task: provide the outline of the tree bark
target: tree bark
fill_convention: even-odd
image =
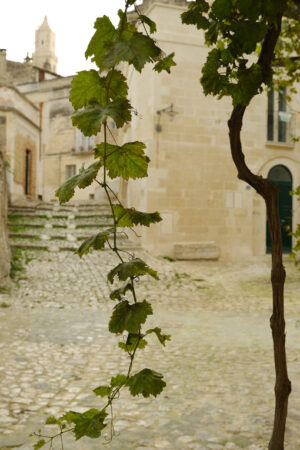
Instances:
[[[246,107],[242,105],[237,105],[233,110],[230,118],[228,122],[231,151],[232,157],[238,172],[238,178],[251,185],[265,200],[269,224],[272,249],[272,266],[271,277],[273,297],[273,312],[270,320],[270,324],[272,331],[274,352],[276,381],[275,382],[275,409],[273,430],[271,439],[268,446],[269,450],[284,450],[284,440],[288,403],[288,398],[291,391],[291,384],[288,378],[285,345],[284,295],[285,270],[282,261],[282,242],[278,200],[279,198],[279,188],[271,181],[260,176],[253,174],[245,163],[245,158],[242,149],[240,136],[242,127],[242,122]],[[271,26],[266,34],[258,62],[264,72],[270,70],[275,46],[279,36],[281,28],[281,17],[279,14],[277,18],[277,23]]]

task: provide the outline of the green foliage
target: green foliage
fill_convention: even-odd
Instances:
[[[75,191],[75,188],[78,187],[82,189],[88,186],[93,182],[96,177],[101,166],[100,162],[98,161],[91,165],[86,169],[83,167],[80,169],[79,174],[75,175],[64,182],[62,186],[54,193],[59,199],[60,204],[68,202],[73,196]]]
[[[155,328],[147,330],[146,333],[147,334],[149,334],[154,333],[157,337],[160,343],[164,346],[165,346],[166,342],[171,340],[171,336],[169,335],[163,334],[161,328],[157,327],[155,327]]]
[[[102,124],[106,122],[109,117],[113,119],[118,129],[131,120],[131,106],[128,100],[123,98],[120,98],[103,106],[99,104],[90,104],[85,109],[75,112],[72,117],[72,121],[73,125],[80,129],[84,135],[89,136],[96,135],[101,129]]]
[[[138,32],[133,33],[128,31],[122,34],[122,36],[111,42],[107,45],[108,51],[104,57],[103,62],[106,67],[113,67],[121,61],[125,61],[134,66],[137,71],[141,72],[144,66],[148,62],[153,62],[161,55],[161,51],[150,37],[144,35]]]
[[[117,276],[120,281],[124,281],[129,278],[133,278],[148,274],[157,280],[158,278],[157,272],[150,268],[144,261],[139,258],[135,258],[130,261],[121,263],[109,272],[107,277],[109,282],[113,283],[115,277]]]
[[[155,22],[153,21],[148,17],[144,15],[140,14],[138,18],[142,23],[148,25],[149,29],[151,34],[156,32],[157,30],[157,28]]]
[[[176,66],[176,64],[174,60],[173,59],[175,54],[174,52],[163,58],[155,64],[154,69],[155,70],[159,73],[163,71],[164,70],[170,73],[171,69],[172,66]]]
[[[100,386],[93,390],[93,391],[97,397],[98,396],[105,397],[109,395],[111,391],[111,387],[109,386]]]
[[[77,440],[85,436],[92,438],[96,438],[100,437],[102,430],[107,426],[104,422],[105,418],[107,417],[107,413],[103,410],[98,410],[93,408],[83,413],[79,413],[70,411],[64,415],[61,419],[69,423],[75,423],[74,433]]]
[[[115,306],[111,318],[109,322],[109,331],[113,333],[123,333],[125,330],[131,333],[135,334],[139,333],[140,327],[146,320],[148,315],[152,315],[153,313],[151,305],[145,300],[142,302],[137,302],[131,305],[127,300],[123,300]]]
[[[147,368],[130,377],[127,384],[133,397],[140,394],[147,398],[151,395],[155,397],[162,392],[166,384],[163,380],[163,375],[157,372]]]
[[[119,201],[117,195],[108,184],[108,178],[121,177],[125,180],[147,177],[149,159],[145,152],[146,147],[143,142],[135,141],[117,145],[114,134],[110,133],[114,144],[108,142],[108,119],[112,119],[118,129],[131,120],[132,107],[127,97],[128,89],[126,78],[116,67],[121,60],[131,65],[140,73],[147,62],[155,63],[153,69],[157,72],[164,70],[169,73],[172,66],[176,65],[174,61],[174,53],[166,56],[153,39],[147,34],[156,32],[156,25],[150,18],[140,14],[137,7],[138,21],[142,24],[146,34],[139,32],[135,24],[127,21],[127,7],[135,4],[135,0],[126,0],[124,11],[119,11],[119,24],[115,28],[107,16],[99,17],[94,24],[95,31],[84,55],[95,62],[100,70],[81,71],[73,78],[70,99],[75,110],[72,119],[73,124],[86,136],[96,135],[103,130],[103,142],[94,149],[95,162],[86,169],[83,166],[79,173],[65,181],[56,193],[61,204],[67,202],[72,198],[77,187],[81,189],[89,186],[95,179],[104,190],[110,207],[114,226],[84,240],[76,252],[81,257],[93,249],[102,250],[107,242],[121,262],[107,274],[108,281],[112,284],[116,279],[128,282],[110,292],[110,298],[118,301],[113,310],[108,326],[111,333],[125,333],[123,342],[119,342],[119,347],[126,352],[129,359],[128,375],[120,374],[112,377],[109,385],[101,385],[94,389],[95,396],[102,398],[106,397],[106,403],[102,409],[90,409],[83,413],[71,411],[59,418],[49,417],[45,424],[57,426],[60,430],[47,441],[51,447],[55,438],[60,437],[62,442],[64,433],[73,433],[77,441],[83,437],[96,438],[100,437],[103,429],[110,423],[111,439],[114,434],[112,409],[114,399],[119,396],[121,389],[127,386],[132,395],[157,396],[165,386],[162,375],[149,369],[144,370],[131,376],[136,351],[147,346],[146,335],[155,334],[162,345],[171,337],[162,333],[160,327],[155,327],[142,334],[142,326],[153,312],[150,303],[146,300],[138,301],[135,289],[136,278],[146,274],[158,280],[157,272],[149,267],[144,261],[118,247],[117,232],[119,227],[149,226],[162,220],[158,212],[150,213],[138,211],[134,208],[124,208]],[[35,445],[36,450],[47,443],[41,438]],[[111,418],[106,422],[107,411],[111,410]],[[110,244],[109,238],[113,238],[113,245]],[[39,431],[36,436],[43,438]],[[124,256],[125,252],[128,262]]]
[[[111,178],[121,177],[127,180],[130,178],[134,179],[146,177],[148,168],[149,158],[145,155],[144,150],[146,147],[144,143],[136,141],[123,144],[122,146],[107,144],[102,143],[98,145],[95,151],[95,157],[99,157],[102,165],[105,161],[108,174]],[[105,155],[105,147],[106,149],[106,158]]]
[[[206,62],[203,67],[201,81],[205,95],[211,94],[219,97],[230,96],[234,105],[248,105],[253,97],[261,92],[263,84],[270,85],[272,81],[272,73],[263,66],[257,63],[250,64],[251,59],[250,55],[256,56],[256,50],[260,48],[269,27],[273,25],[277,13],[283,13],[287,7],[287,0],[268,1],[238,0],[215,0],[210,4],[203,0],[198,0],[190,3],[187,11],[181,15],[184,24],[191,24],[205,31],[205,37],[207,45],[212,47],[208,54]]]
[[[114,377],[111,378],[111,385],[113,388],[116,387],[120,387],[126,384],[127,378],[127,376],[123,374],[119,374]]]
[[[94,70],[88,71],[82,71],[77,74],[73,79],[72,84],[72,88],[70,92],[70,100],[73,106],[76,110],[86,106],[90,103],[97,102],[101,105],[104,105],[106,102],[106,91],[101,82],[98,72]]]
[[[92,61],[94,61],[101,70],[105,69],[106,67],[103,62],[103,57],[107,52],[107,44],[117,38],[118,34],[110,20],[106,15],[102,17],[97,19],[94,25],[96,31],[91,40],[89,44],[85,54],[86,58],[92,57]]]
[[[129,353],[135,351],[135,349],[143,349],[147,345],[147,341],[146,340],[142,338],[140,334],[137,334],[129,333],[127,337],[126,343],[122,342],[119,342],[119,347],[125,351]]]
[[[38,442],[37,441],[34,445],[34,450],[38,450],[43,447],[46,443],[45,439],[39,439]]]
[[[114,290],[110,293],[110,298],[113,300],[122,300],[122,299],[126,294],[126,292],[130,290],[132,293],[133,288],[132,287],[132,283],[130,282],[119,288]]]
[[[114,208],[114,213],[117,219],[117,223],[118,227],[131,227],[135,225],[141,225],[149,227],[151,223],[156,223],[162,220],[160,215],[158,212],[150,213],[145,213],[135,210],[135,208],[125,208],[120,205],[114,205],[113,210]]]
[[[83,242],[76,252],[77,252],[80,257],[82,257],[84,253],[85,254],[89,253],[90,249],[101,250],[104,248],[105,244],[109,238],[110,232],[111,231],[104,231],[92,236],[85,240]]]

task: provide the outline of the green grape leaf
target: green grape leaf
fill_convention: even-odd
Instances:
[[[100,79],[98,72],[94,70],[88,71],[81,71],[73,78],[72,83],[72,87],[70,93],[70,100],[75,110],[76,110],[88,105],[90,102],[95,101],[102,105],[106,104],[106,91],[103,86]]]
[[[172,66],[176,66],[177,65],[173,59],[173,58],[175,54],[174,52],[163,58],[155,64],[154,69],[156,71],[159,73],[165,70],[169,73]]]
[[[127,376],[123,374],[119,374],[114,377],[111,378],[111,386],[112,388],[121,386],[125,385],[127,380]]]
[[[96,388],[93,391],[97,397],[98,396],[105,397],[109,395],[111,391],[111,387],[109,386],[100,386]]]
[[[144,66],[148,62],[153,62],[158,58],[161,53],[160,48],[156,46],[153,40],[149,37],[137,32],[134,33],[130,32],[124,32],[121,37],[108,44],[107,47],[108,51],[103,58],[103,62],[108,68],[113,67],[121,61],[126,61],[134,66],[137,71],[141,72]]]
[[[140,14],[138,17],[138,18],[143,24],[147,24],[149,26],[150,34],[155,33],[157,30],[156,23],[153,21],[148,17],[144,15]]]
[[[156,334],[157,337],[160,343],[164,346],[165,346],[166,341],[170,341],[171,340],[171,336],[170,335],[162,334],[161,331],[162,331],[161,328],[157,327],[155,327],[155,328],[147,330],[146,333],[146,334],[150,334],[152,333]]]
[[[45,439],[39,439],[41,440],[37,440],[39,441],[35,443],[33,448],[35,449],[33,450],[38,450],[43,447],[46,443]]]
[[[229,18],[231,14],[232,2],[232,0],[214,0],[213,4],[212,5],[212,11],[215,16],[220,20],[223,20]]]
[[[111,145],[106,145],[106,167],[110,178],[115,178],[120,176],[128,181],[129,177],[133,179],[146,177],[148,168],[149,158],[145,155],[144,150],[146,147],[144,143],[136,141],[127,143],[121,146]],[[96,146],[95,157],[99,157],[104,164],[104,142]]]
[[[124,281],[129,278],[137,277],[143,275],[148,274],[154,278],[159,279],[156,271],[150,268],[144,261],[139,258],[136,258],[128,262],[121,263],[110,271],[107,276],[109,283],[113,283],[115,277],[117,276],[120,281]]]
[[[92,61],[95,61],[98,67],[102,70],[106,67],[103,63],[103,57],[106,53],[107,49],[106,45],[118,37],[118,34],[110,20],[106,15],[102,17],[97,19],[94,25],[96,31],[91,39],[91,40],[85,53],[86,58],[92,56]]]
[[[124,208],[120,205],[114,205],[113,207],[114,213],[117,219],[117,225],[120,227],[131,227],[135,225],[143,225],[149,227],[151,223],[156,223],[161,221],[162,219],[158,212],[150,213],[146,213],[135,210],[135,208]]]
[[[113,290],[110,294],[110,298],[113,300],[122,300],[128,290],[132,291],[132,284],[130,283],[128,283],[123,286],[117,289]]]
[[[80,246],[76,251],[77,254],[81,257],[85,254],[89,253],[90,249],[100,250],[104,249],[105,244],[108,240],[109,239],[110,231],[104,231],[92,236],[85,240],[83,242]]]
[[[82,189],[88,186],[93,182],[96,177],[101,166],[101,162],[97,161],[91,165],[86,169],[83,167],[80,169],[79,174],[75,175],[64,182],[60,187],[55,193],[55,194],[59,199],[60,204],[68,202],[73,196],[75,191],[75,188],[78,187]]]
[[[146,368],[138,373],[130,377],[127,382],[130,391],[132,396],[135,396],[141,394],[145,397],[149,397],[151,395],[156,396],[161,393],[166,384],[163,380],[163,375],[157,372],[147,368]]]
[[[101,79],[104,87],[109,89],[109,95],[112,100],[116,100],[120,98],[126,98],[128,91],[128,87],[126,79],[124,75],[119,71],[114,69],[114,70],[109,71],[106,76],[106,77]]]
[[[59,419],[58,421],[54,416],[51,416],[47,418],[45,423],[48,425],[57,424],[59,423]]]
[[[127,352],[133,352],[136,348],[141,349],[145,348],[146,344],[147,346],[147,341],[144,339],[138,334],[129,333],[127,338],[126,343],[122,342],[119,342],[118,346],[122,349]]]
[[[123,98],[119,98],[119,99],[109,103],[104,106],[98,105],[100,104],[88,105],[85,109],[75,112],[72,116],[72,121],[73,125],[80,129],[86,137],[87,136],[96,135],[101,129],[101,125],[106,121],[108,117],[112,117],[118,129],[128,122],[131,120],[131,106],[127,99]]]
[[[203,16],[203,13],[207,12],[209,9],[209,3],[204,0],[197,0],[190,3],[187,11],[181,14],[182,22],[183,23],[188,25],[193,24],[191,25],[196,25],[198,29],[206,29],[209,27],[209,23],[205,16]]]
[[[145,323],[147,316],[153,314],[152,308],[150,304],[145,300],[143,302],[139,302],[132,304],[131,306],[127,300],[123,300],[115,306],[111,317],[109,323],[109,331],[112,333],[121,333],[126,330],[127,331],[134,334],[139,332],[141,324]]]
[[[98,410],[93,408],[88,410],[83,413],[79,413],[71,411],[62,416],[61,420],[65,420],[69,423],[75,423],[74,433],[77,440],[85,436],[92,438],[96,438],[100,437],[102,430],[107,426],[104,423],[107,413],[103,410]]]

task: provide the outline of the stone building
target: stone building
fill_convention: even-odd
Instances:
[[[237,179],[237,173],[230,154],[227,122],[232,108],[229,99],[217,100],[211,96],[205,97],[199,82],[202,67],[207,55],[203,34],[193,26],[182,25],[180,15],[187,7],[186,0],[144,0],[142,9],[157,25],[156,39],[166,54],[175,52],[176,67],[172,67],[171,74],[164,73],[156,74],[149,65],[141,75],[129,67],[127,75],[130,87],[130,100],[139,113],[125,132],[124,140],[145,140],[151,161],[149,178],[123,186],[123,198],[127,199],[128,205],[147,211],[159,210],[164,220],[159,224],[141,231],[143,240],[151,251],[161,254],[186,258],[215,257],[226,259],[241,259],[264,254],[270,251],[266,228],[266,214],[264,202],[251,187]],[[300,214],[296,199],[289,196],[290,188],[300,185],[300,142],[294,143],[290,134],[300,136],[300,88],[298,94],[292,96],[292,101],[287,105],[283,94],[271,92],[256,96],[247,110],[242,134],[243,146],[247,161],[253,172],[271,178],[281,186],[280,207],[283,236],[284,252],[290,252],[291,238],[286,230],[286,226],[293,228],[300,221]]]
[[[148,179],[120,183],[116,188],[125,204],[144,211],[160,211],[164,221],[140,232],[143,246],[157,254],[189,258],[206,258],[239,259],[264,254],[270,250],[267,235],[266,214],[263,201],[254,190],[237,179],[236,172],[230,153],[227,124],[232,107],[228,99],[219,100],[204,96],[199,81],[201,70],[207,54],[203,34],[194,27],[181,24],[180,15],[187,7],[186,0],[144,0],[141,9],[158,24],[155,38],[166,54],[174,51],[177,65],[168,73],[156,74],[148,64],[141,75],[130,67],[125,70],[129,84],[131,103],[138,113],[130,124],[115,135],[119,144],[134,140],[144,140],[151,161]],[[11,200],[27,195],[49,201],[54,200],[54,192],[66,178],[76,173],[84,162],[86,166],[93,161],[92,149],[95,143],[101,140],[101,136],[86,138],[71,125],[72,107],[68,100],[72,77],[61,77],[56,73],[55,38],[46,19],[36,33],[36,47],[32,60],[27,57],[23,63],[7,61],[5,51],[0,51],[0,119],[4,125],[2,146],[9,166],[8,175]],[[242,139],[247,161],[254,172],[271,178],[281,186],[280,206],[285,252],[291,249],[291,239],[285,229],[288,224],[292,229],[300,219],[295,199],[287,195],[290,189],[300,184],[300,142],[294,143],[290,134],[299,135],[300,95],[294,96],[288,105],[284,99],[284,93],[271,92],[255,97],[245,116]],[[75,199],[100,198],[96,185],[91,185],[87,190],[77,190]],[[129,17],[134,21],[135,17],[132,12]]]
[[[95,138],[86,138],[72,126],[71,117],[73,109],[69,99],[72,77],[63,77],[57,74],[57,58],[55,54],[55,34],[51,31],[46,17],[36,33],[35,48],[32,58],[26,57],[23,63],[6,60],[6,50],[0,50],[0,120],[5,124],[4,137],[2,144],[3,152],[9,168],[7,175],[8,179],[10,199],[13,204],[26,196],[47,201],[55,200],[55,190],[70,176],[78,172],[83,163],[87,167],[93,160],[92,150],[95,142]],[[77,199],[94,198],[96,185],[75,194]]]

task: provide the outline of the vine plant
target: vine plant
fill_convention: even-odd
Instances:
[[[253,173],[246,163],[241,141],[241,133],[244,115],[247,107],[255,96],[263,91],[263,86],[273,86],[273,66],[276,45],[279,41],[283,16],[288,15],[293,18],[297,12],[299,1],[277,0],[214,0],[209,2],[205,0],[195,0],[190,3],[188,11],[182,14],[182,23],[195,25],[205,31],[206,44],[211,47],[202,71],[201,82],[206,95],[211,94],[220,97],[227,96],[232,98],[233,108],[228,124],[231,154],[238,173],[238,178],[252,186],[265,200],[272,247],[272,266],[271,277],[273,296],[273,311],[270,321],[273,336],[276,380],[275,387],[275,410],[272,436],[268,446],[269,450],[282,450],[284,446],[284,439],[289,395],[291,391],[291,384],[288,377],[285,344],[284,293],[285,271],[282,260],[282,239],[278,204],[279,188],[271,181]],[[285,25],[281,45],[278,49],[279,56],[277,76],[282,79],[283,75],[289,80],[293,79],[296,60],[283,61],[293,53],[293,45],[299,42],[299,35],[294,43],[288,39],[288,30]],[[297,25],[292,21],[292,27]]]
[[[170,73],[170,67],[176,64],[173,60],[174,53],[166,56],[149,35],[157,30],[155,23],[140,12],[134,0],[125,0],[124,10],[119,10],[119,23],[116,29],[106,15],[97,19],[94,26],[96,30],[85,53],[86,57],[91,57],[99,69],[79,72],[73,79],[70,96],[75,112],[72,117],[73,124],[80,129],[85,136],[97,135],[103,127],[104,141],[94,149],[95,162],[87,168],[82,168],[79,173],[66,181],[56,192],[61,204],[72,199],[76,187],[83,189],[95,180],[104,190],[113,216],[113,225],[84,241],[77,251],[80,257],[93,249],[102,251],[107,244],[119,259],[119,264],[110,271],[107,276],[109,283],[113,284],[117,280],[125,283],[120,287],[115,287],[109,297],[117,303],[113,310],[108,326],[111,333],[125,335],[125,339],[117,345],[128,354],[129,362],[127,373],[114,375],[109,384],[100,386],[93,390],[96,395],[107,399],[100,409],[93,408],[81,413],[70,411],[58,418],[50,417],[46,420],[46,424],[58,425],[58,432],[52,435],[45,435],[40,431],[34,434],[39,438],[33,448],[37,450],[48,444],[51,450],[55,438],[59,439],[63,449],[63,434],[72,432],[77,440],[83,437],[97,438],[101,436],[102,430],[110,424],[110,437],[114,435],[112,408],[114,400],[118,398],[121,390],[128,388],[132,396],[141,395],[146,397],[159,395],[166,385],[161,374],[147,367],[133,375],[133,364],[138,350],[146,347],[148,335],[154,334],[163,346],[170,337],[162,332],[161,328],[157,327],[143,331],[142,326],[153,312],[151,304],[146,300],[138,300],[135,288],[136,278],[145,275],[158,279],[157,272],[151,268],[141,259],[118,247],[118,233],[120,228],[138,225],[149,226],[162,220],[158,212],[147,213],[124,207],[119,200],[117,195],[109,185],[109,179],[120,177],[126,180],[146,177],[149,160],[145,153],[145,144],[137,141],[126,143],[120,146],[108,142],[108,135],[112,134],[108,124],[108,118],[113,119],[118,129],[130,121],[133,109],[127,97],[128,87],[125,77],[119,69],[119,63],[123,60],[140,72],[146,63],[155,63],[154,68],[158,73],[164,70]],[[128,22],[127,11],[130,6],[134,6],[145,33],[139,32],[136,25]],[[102,180],[97,179],[101,168]]]

